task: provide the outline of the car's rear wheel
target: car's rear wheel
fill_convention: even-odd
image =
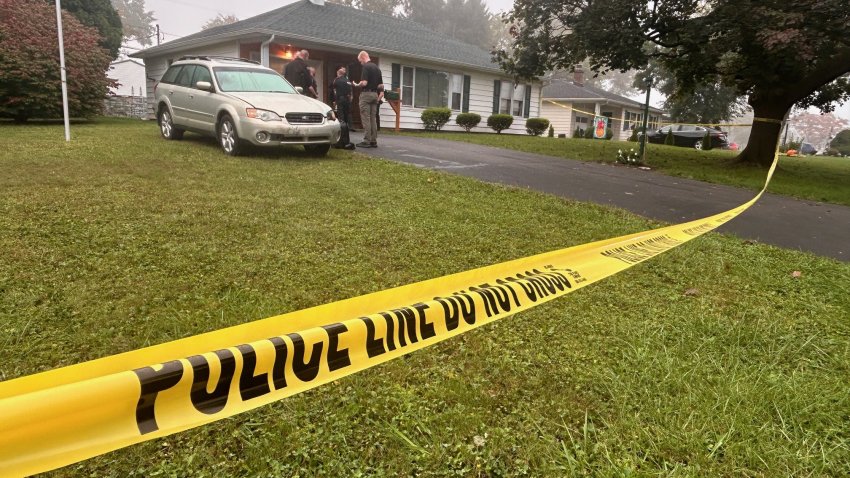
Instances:
[[[173,118],[168,108],[165,107],[161,109],[158,118],[158,122],[160,127],[161,135],[168,140],[181,140],[185,131],[174,126]]]
[[[697,140],[694,144],[694,148],[697,150],[702,150],[703,148],[703,143],[701,139],[699,140]]]
[[[219,143],[224,153],[231,156],[235,156],[239,155],[242,149],[242,145],[237,133],[234,122],[229,115],[225,115],[220,120],[218,129]]]
[[[309,145],[304,145],[305,151],[309,154],[313,156],[326,156],[332,146],[329,144],[307,144]]]

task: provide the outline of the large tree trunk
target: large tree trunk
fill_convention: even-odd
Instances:
[[[766,105],[751,102],[754,112],[754,119],[746,148],[738,156],[739,161],[759,165],[766,168],[770,166],[773,160],[782,128],[782,122],[789,108],[774,103]]]

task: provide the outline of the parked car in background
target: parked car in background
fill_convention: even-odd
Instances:
[[[800,145],[799,153],[803,155],[815,155],[817,152],[817,150],[812,144],[804,142]]]
[[[207,56],[182,57],[170,66],[154,90],[157,118],[161,134],[167,140],[180,140],[186,130],[216,138],[225,154],[238,155],[247,143],[259,146],[302,145],[307,152],[316,155],[325,155],[340,136],[340,126],[330,106],[301,94],[278,73],[255,62],[243,59]]]
[[[647,140],[652,143],[664,144],[669,133],[672,132],[674,145],[694,148],[698,150],[702,150],[702,141],[707,131],[710,135],[712,148],[719,148],[724,149],[728,147],[727,133],[716,129],[699,126],[683,124],[671,124],[654,131],[648,133]]]

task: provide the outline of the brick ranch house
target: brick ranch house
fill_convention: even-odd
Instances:
[[[361,68],[355,57],[359,51],[366,50],[382,71],[385,84],[401,92],[400,128],[416,130],[424,127],[419,115],[427,107],[449,107],[454,113],[444,129],[460,131],[454,120],[457,113],[472,112],[482,115],[481,131],[486,130],[486,118],[493,113],[508,113],[516,117],[508,133],[525,134],[525,118],[540,116],[541,83],[537,81],[517,84],[492,61],[489,52],[478,47],[450,39],[415,22],[316,0],[303,0],[242,21],[206,30],[130,55],[145,60],[147,90],[153,116],[153,89],[171,63],[185,55],[214,55],[252,59],[281,73],[298,49],[310,50],[310,65],[316,67],[321,100],[328,101],[328,86],[340,65],[347,65],[350,79],[360,80]],[[397,117],[388,104],[380,108],[382,126],[394,125]],[[361,125],[357,107],[353,109],[355,126]]]

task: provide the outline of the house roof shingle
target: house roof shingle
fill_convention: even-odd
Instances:
[[[643,104],[637,101],[592,86],[586,85],[580,86],[569,80],[553,80],[550,84],[543,87],[541,93],[542,99],[561,100],[586,100],[609,101],[618,104],[638,108],[643,108]],[[650,109],[656,112],[662,112],[659,108],[650,107]]]
[[[418,23],[386,15],[376,14],[337,4],[316,5],[307,0],[302,0],[263,14],[230,24],[212,28],[154,47],[136,53],[131,56],[143,58],[174,50],[183,46],[189,46],[247,34],[277,34],[316,42],[343,45],[353,49],[387,53],[396,53],[403,56],[462,64],[486,70],[501,71],[498,65],[492,62],[488,51],[441,35]]]

